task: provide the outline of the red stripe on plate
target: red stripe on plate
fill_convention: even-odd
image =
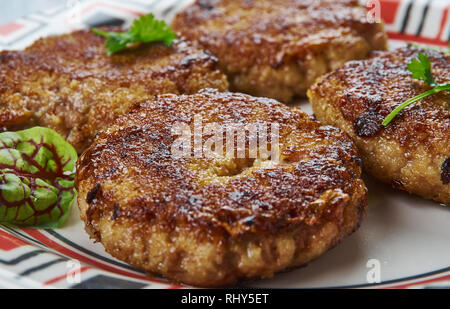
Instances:
[[[22,246],[28,245],[27,243],[12,235],[0,230],[0,249],[4,251],[9,251]]]
[[[63,246],[53,240],[49,238],[41,232],[37,230],[31,229],[22,229],[24,232],[58,252],[87,264],[91,265],[110,272],[146,281],[156,283],[170,285],[168,282],[154,278],[150,278],[143,275],[136,274],[134,273],[117,268],[105,263],[97,261],[85,256],[79,254],[66,247]]]
[[[449,15],[450,5],[446,7],[443,13],[442,20],[441,18],[440,28],[438,34],[436,38],[439,39],[441,38],[443,32],[444,32],[447,19]]]
[[[450,274],[435,278],[419,281],[414,282],[405,284],[401,284],[390,287],[388,288],[395,289],[404,289],[410,287],[426,285],[432,283],[437,283],[443,281],[450,280]]]
[[[388,24],[393,24],[395,21],[397,15],[397,11],[400,5],[400,1],[398,0],[382,0],[381,3],[381,16],[385,23]]]
[[[69,275],[76,272],[68,272],[68,273],[57,277],[49,280],[43,283],[43,285],[50,285],[60,281],[64,279]],[[90,269],[90,267],[84,266],[79,269],[79,273],[81,273],[89,269]]]
[[[0,36],[4,36],[4,37],[8,36],[13,33],[23,28],[24,26],[25,25],[16,22],[12,22],[1,26],[0,27]]]

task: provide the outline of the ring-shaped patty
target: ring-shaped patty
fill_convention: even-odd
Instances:
[[[257,98],[242,94],[222,93],[212,90],[205,90],[193,95],[162,95],[153,100],[135,106],[129,114],[120,118],[108,130],[104,131],[78,160],[76,182],[79,193],[78,203],[86,229],[92,238],[101,242],[110,254],[136,267],[177,281],[200,286],[220,286],[233,284],[240,279],[272,276],[275,272],[302,265],[316,258],[357,229],[364,215],[367,204],[367,190],[360,176],[360,161],[350,138],[340,130],[329,126],[322,126],[297,108],[291,109],[271,99]],[[263,121],[279,125],[279,160],[235,158],[226,155],[213,157],[174,157],[172,147],[177,137],[172,130],[176,122],[185,123],[192,127],[197,115],[202,117],[204,125],[215,122],[222,128],[234,123],[249,124]],[[204,143],[209,136],[202,136]]]

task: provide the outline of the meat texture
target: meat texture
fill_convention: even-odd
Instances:
[[[349,60],[366,58],[372,50],[386,50],[387,40],[383,24],[374,22],[370,13],[355,0],[199,0],[177,15],[173,23],[173,28],[189,39],[194,41],[218,57],[220,67],[227,76],[232,90],[259,96],[270,97],[288,103],[296,96],[305,96],[306,91],[318,77],[339,67]]]
[[[119,115],[124,114],[133,103],[145,101],[157,94],[170,93],[194,93],[203,88],[208,87],[227,90],[228,86],[225,76],[217,70],[217,59],[209,54],[183,40],[175,41],[171,48],[159,43],[147,44],[109,56],[105,53],[104,38],[93,34],[89,29],[68,34],[44,38],[37,41],[24,51],[0,51],[0,127],[4,130],[16,130],[38,125],[52,128],[58,132],[80,152],[90,144],[96,134]],[[110,28],[116,31],[121,29]]]
[[[387,52],[375,52],[369,60],[348,62],[345,66],[321,78],[310,90],[308,94],[317,119],[323,123],[336,126],[347,132],[354,140],[362,157],[365,169],[380,180],[391,184],[395,187],[439,202],[450,203],[450,92],[443,92],[432,95],[402,110],[387,127],[382,126],[383,119],[398,106],[405,101],[430,89],[426,82],[413,78],[407,67],[412,58],[417,58],[420,52],[427,54],[431,62],[432,72],[438,83],[450,82],[450,55],[437,51],[421,49],[412,45]]]
[[[271,99],[251,97],[243,94],[220,93],[215,90],[205,90],[195,95],[163,95],[134,107],[128,115],[121,117],[108,130],[104,131],[79,159],[77,166],[76,185],[81,216],[91,237],[101,242],[110,254],[138,268],[181,282],[205,287],[231,285],[242,279],[271,277],[276,272],[304,265],[322,254],[358,228],[367,207],[367,190],[360,176],[360,160],[350,138],[340,130],[329,126],[322,126],[297,108],[291,109]],[[196,155],[194,145],[184,156],[174,155],[173,149],[179,137],[173,130],[175,124],[185,123],[187,131],[194,132],[194,124],[203,118],[203,128],[215,124],[217,132],[225,132],[237,124],[246,125],[261,123],[278,124],[278,134],[272,125],[268,130],[272,154],[279,154],[279,158],[250,155],[250,133],[241,139],[223,134],[216,141],[223,140],[223,148],[231,139],[232,153],[217,146],[211,147],[213,155]],[[193,142],[205,146],[213,133],[209,131]],[[245,149],[246,156],[234,155],[235,149]],[[244,148],[238,148],[238,141],[246,140]],[[277,146],[275,134],[280,138]]]

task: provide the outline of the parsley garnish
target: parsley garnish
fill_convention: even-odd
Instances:
[[[450,83],[438,84],[435,80],[432,74],[431,69],[431,64],[427,55],[423,53],[419,53],[418,59],[413,59],[408,65],[408,70],[412,73],[412,77],[417,79],[421,79],[433,88],[429,90],[404,102],[396,108],[383,120],[382,124],[386,126],[396,117],[399,112],[408,106],[417,102],[424,98],[442,91],[450,91]]]
[[[107,32],[94,28],[92,30],[95,34],[103,36],[107,38],[105,43],[108,55],[115,53],[122,50],[127,47],[128,44],[135,43],[162,42],[168,46],[170,46],[177,37],[170,27],[163,21],[155,19],[154,15],[150,13],[150,14],[141,16],[139,19],[134,20],[133,24],[128,32]]]

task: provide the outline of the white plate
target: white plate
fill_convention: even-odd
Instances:
[[[369,189],[369,209],[360,229],[336,247],[306,267],[277,275],[272,279],[242,282],[240,286],[251,287],[280,288],[350,287],[450,287],[450,208],[398,191],[365,175],[366,183]],[[179,287],[159,278],[151,278],[121,262],[116,260],[106,253],[100,244],[94,244],[88,237],[78,215],[78,208],[74,206],[70,218],[63,228],[56,230],[13,229],[0,225],[0,287],[38,287],[169,288]],[[40,36],[69,31],[83,26],[83,21],[106,15],[127,21],[131,20],[140,13],[152,10],[157,16],[169,18],[189,1],[174,1],[135,0],[131,1],[85,1],[71,9],[62,7],[26,17],[16,22],[22,25],[20,29],[0,38],[0,48],[22,48]],[[409,1],[402,1],[389,14],[395,16],[387,28],[392,37],[411,40],[412,23],[420,24],[420,20],[424,20],[422,29],[429,29],[413,39],[420,42],[440,44],[448,33],[446,28],[436,29],[429,25],[430,20],[444,27],[450,19],[439,13],[440,6],[428,8],[424,16],[417,13],[425,8],[419,0],[412,5]],[[301,109],[311,112],[308,102],[300,102]],[[408,20],[406,12],[410,6],[409,11],[414,13]],[[391,41],[391,46],[399,45],[399,41]],[[417,15],[424,17],[418,21]],[[405,33],[398,33],[402,28]]]

